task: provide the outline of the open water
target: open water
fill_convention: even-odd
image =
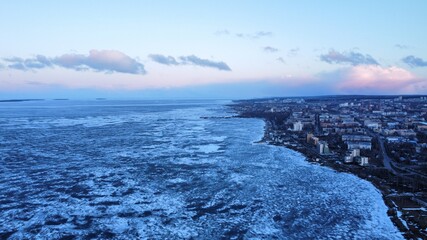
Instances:
[[[402,239],[401,235],[386,214],[387,209],[378,190],[368,182],[351,175],[307,163],[301,154],[285,148],[256,143],[263,135],[264,122],[256,119],[208,118],[233,115],[222,101],[42,101],[28,102],[0,103],[0,238],[21,239],[200,239]]]

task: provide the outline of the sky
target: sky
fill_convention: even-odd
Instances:
[[[350,94],[427,94],[427,0],[400,1],[394,0],[371,0],[279,1],[232,0],[201,1],[135,0],[110,1],[102,0],[48,1],[0,0],[0,99],[19,98],[93,98],[98,97],[144,99],[169,98],[256,98],[263,97]]]

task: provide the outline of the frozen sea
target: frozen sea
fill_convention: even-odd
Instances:
[[[52,101],[0,103],[0,239],[243,239],[402,239],[401,235],[386,214],[387,209],[378,190],[368,182],[351,175],[307,163],[301,154],[285,148],[255,143],[263,134],[264,122],[256,119],[216,118],[200,118],[214,116],[228,116],[232,114],[222,101]]]

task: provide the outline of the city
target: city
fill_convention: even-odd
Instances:
[[[382,192],[385,202],[389,208],[388,214],[401,231],[405,233],[407,238],[426,236],[427,218],[426,208],[427,202],[427,96],[326,96],[324,97],[277,98],[236,101],[232,107],[239,113],[239,117],[260,118],[264,119],[266,123],[265,132],[262,142],[287,147],[303,153],[310,162],[330,167],[338,171],[352,173],[371,182]]]
[[[166,0],[86,1],[14,0],[0,3],[0,60],[0,239],[308,239],[427,239],[427,43],[427,0],[399,1],[326,1],[240,0],[230,1]]]

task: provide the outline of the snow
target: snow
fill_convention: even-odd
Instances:
[[[380,194],[371,184],[352,175],[339,173],[327,168],[308,164],[301,154],[285,148],[253,143],[263,136],[264,121],[249,119],[238,119],[200,118],[220,113],[223,108],[212,103],[206,106],[181,104],[176,106],[158,105],[146,105],[104,109],[92,106],[80,107],[72,111],[64,118],[58,113],[40,113],[38,118],[4,114],[0,119],[0,233],[13,232],[10,239],[41,238],[57,239],[64,237],[88,238],[93,235],[98,238],[201,239],[237,238],[256,239],[403,239],[387,215],[387,209]]]
[[[222,152],[218,150],[222,147],[220,145],[212,144],[208,144],[206,145],[202,145],[194,146],[198,149],[195,151],[199,151],[205,153],[213,153]]]

